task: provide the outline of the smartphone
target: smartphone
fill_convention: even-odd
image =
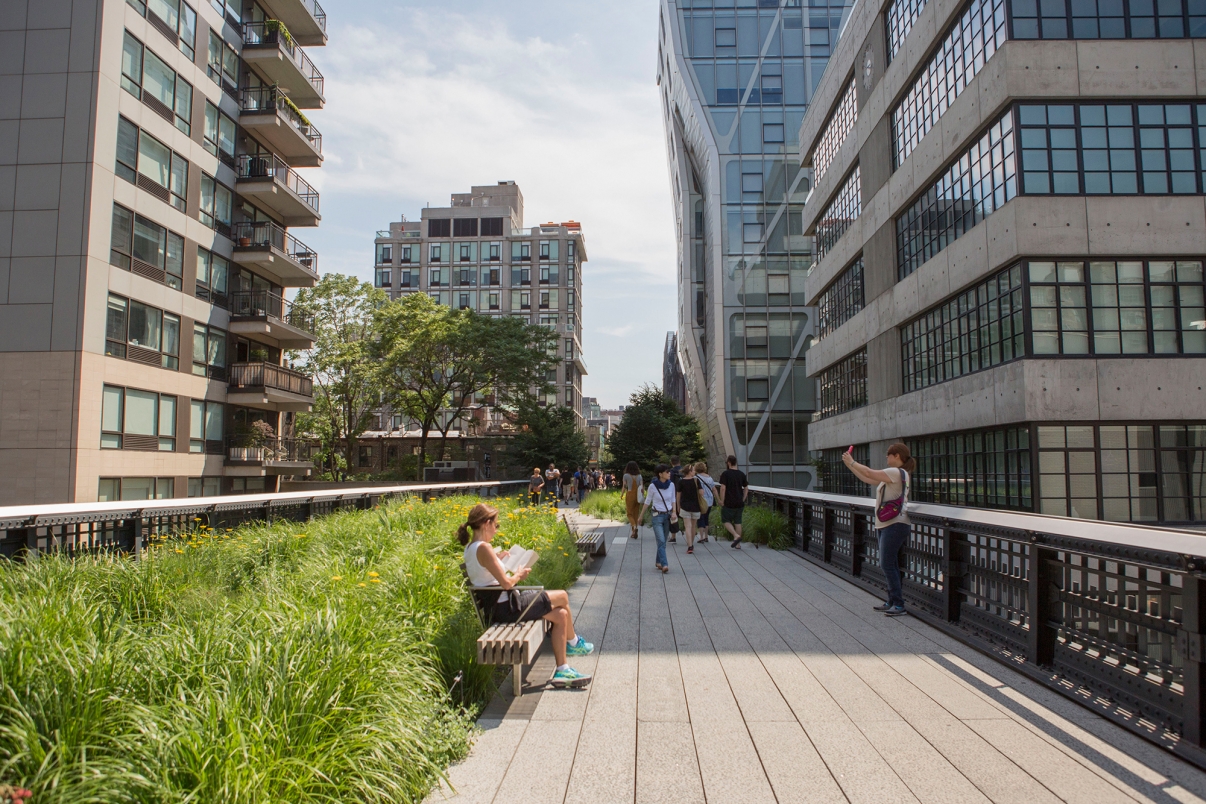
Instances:
[[[854,447],[852,444],[851,446],[849,446],[846,452],[846,454],[852,454]]]

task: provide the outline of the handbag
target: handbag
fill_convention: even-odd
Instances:
[[[885,522],[895,519],[901,515],[905,509],[909,486],[909,473],[902,469],[900,469],[904,477],[904,482],[901,496],[895,499],[883,502],[877,509],[876,514],[878,521]]]
[[[707,514],[710,507],[710,505],[704,493],[702,486],[702,481],[695,477],[696,491],[701,516]]]

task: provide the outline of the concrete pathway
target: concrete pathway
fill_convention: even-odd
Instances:
[[[527,675],[525,695],[513,700],[509,680],[478,722],[482,732],[467,760],[449,770],[449,779],[427,801],[601,804],[644,802],[844,802],[878,804],[893,802],[1086,802],[1206,802],[1206,774],[912,618],[886,618],[870,610],[876,599],[792,554],[709,543],[686,557],[683,542],[673,545],[668,576],[655,571],[653,533],[643,527],[639,541],[626,538],[627,527],[570,513],[576,529],[606,528],[610,551],[570,591],[579,631],[596,644],[596,654],[572,662],[595,679],[583,692],[544,689],[554,665],[547,649]]]

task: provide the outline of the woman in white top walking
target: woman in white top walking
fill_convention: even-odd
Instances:
[[[646,510],[653,507],[651,525],[656,538],[657,552],[655,568],[664,573],[668,573],[668,561],[666,551],[666,543],[670,524],[678,521],[677,497],[675,484],[670,479],[670,466],[661,463],[655,469],[655,478],[648,487],[638,521],[643,519]]]
[[[458,528],[458,541],[465,546],[464,563],[470,583],[475,587],[496,586],[501,592],[493,603],[492,622],[515,622],[545,619],[552,623],[552,646],[557,666],[551,682],[554,687],[581,687],[590,683],[591,677],[575,670],[567,664],[567,655],[589,655],[595,647],[575,632],[567,592],[560,590],[511,590],[531,573],[531,567],[525,567],[510,575],[499,560],[508,556],[507,550],[496,552],[491,543],[498,529],[498,510],[484,503],[479,503],[470,512],[465,523]]]
[[[905,615],[902,581],[899,565],[899,551],[908,542],[910,527],[907,512],[909,485],[916,464],[906,444],[894,444],[888,448],[886,460],[889,467],[883,470],[874,470],[855,461],[849,451],[842,456],[843,462],[859,479],[868,484],[877,484],[875,513],[872,518],[878,536],[880,564],[888,585],[888,601],[873,608],[890,616]]]

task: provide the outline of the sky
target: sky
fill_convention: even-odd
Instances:
[[[308,51],[325,78],[326,108],[307,114],[323,136],[324,166],[303,176],[321,191],[321,227],[294,232],[319,254],[320,272],[348,274],[372,282],[374,236],[403,215],[415,221],[424,205],[449,206],[450,195],[504,179],[517,181],[525,199],[525,226],[572,219],[582,223],[588,261],[583,273],[583,350],[588,371],[582,391],[608,408],[623,404],[642,383],[661,384],[661,355],[666,333],[676,327],[675,254],[673,215],[656,76],[658,3],[654,0],[559,0],[326,0],[329,45]]]

